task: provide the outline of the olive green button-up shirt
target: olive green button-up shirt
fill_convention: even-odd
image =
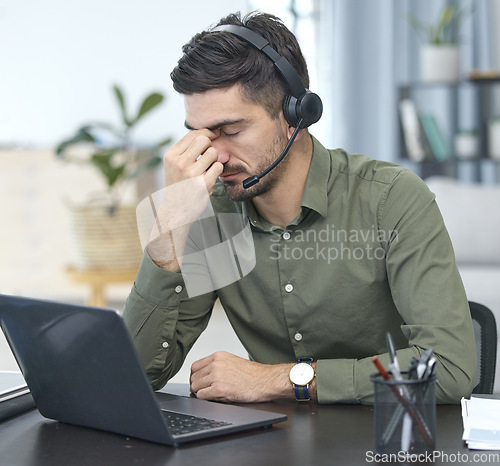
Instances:
[[[217,185],[211,199],[215,212],[237,212],[250,219],[256,262],[252,271],[236,282],[192,298],[188,298],[182,273],[167,272],[159,268],[145,255],[123,313],[125,321],[153,387],[159,389],[179,370],[187,353],[208,323],[215,300],[219,298],[231,324],[252,360],[267,364],[294,362],[300,357],[312,357],[316,362],[317,391],[319,403],[373,403],[373,385],[369,376],[376,372],[370,356],[377,355],[387,368],[389,362],[386,345],[386,332],[392,332],[402,370],[408,366],[412,357],[418,357],[428,348],[433,348],[437,359],[437,401],[443,403],[454,403],[471,392],[475,371],[475,345],[467,299],[455,264],[452,246],[434,197],[420,178],[400,166],[339,150],[327,150],[313,137],[314,149],[299,216],[283,230],[261,218],[251,203],[233,203],[225,195],[221,186]]]

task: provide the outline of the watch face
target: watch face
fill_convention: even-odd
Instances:
[[[306,363],[299,363],[291,368],[289,376],[292,383],[296,385],[303,386],[307,385],[313,380],[314,376],[314,369],[310,364]]]

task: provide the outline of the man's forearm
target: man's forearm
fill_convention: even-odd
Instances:
[[[186,225],[174,230],[170,230],[160,233],[156,228],[152,234],[152,239],[147,247],[147,252],[155,264],[164,270],[171,272],[177,272],[180,268],[182,264],[182,255],[183,255],[189,231],[190,225]]]
[[[294,390],[288,374],[295,363],[271,365],[253,362],[225,352],[217,352],[192,364],[191,372],[191,391],[201,399],[205,399],[229,402],[262,402],[285,398],[290,399],[295,398]],[[309,385],[310,399],[317,400],[315,379]]]

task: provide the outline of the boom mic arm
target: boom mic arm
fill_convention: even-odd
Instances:
[[[273,164],[268,167],[268,168],[258,175],[252,176],[244,180],[242,184],[244,189],[247,189],[259,182],[261,178],[262,178],[275,168],[282,161],[289,151],[300,129],[302,129],[303,119],[300,119],[292,135],[280,156],[275,160]]]

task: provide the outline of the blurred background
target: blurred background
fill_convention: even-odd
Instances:
[[[127,161],[126,151],[160,153],[169,143],[155,147],[169,137],[174,141],[185,135],[183,101],[172,89],[169,74],[181,54],[181,48],[195,33],[207,28],[230,12],[260,9],[278,15],[297,35],[309,66],[311,89],[323,97],[324,116],[310,131],[330,148],[340,147],[406,166],[442,190],[443,215],[452,235],[469,297],[492,307],[500,314],[500,299],[495,290],[500,281],[499,208],[500,155],[495,151],[495,121],[500,128],[500,0],[464,0],[459,3],[443,0],[215,0],[211,1],[115,0],[0,0],[0,293],[109,306],[121,310],[131,286],[136,268],[134,259],[122,265],[103,267],[84,262],[75,249],[75,230],[91,220],[75,220],[73,214],[79,205],[100,204],[99,193],[110,193],[109,184],[118,174],[120,161]],[[460,12],[450,43],[459,50],[458,74],[453,77],[424,77],[421,48],[430,43],[428,25],[439,25],[446,5]],[[190,361],[221,348],[245,356],[220,308],[216,308],[210,325],[176,380],[186,382]],[[133,209],[143,197],[163,187],[161,167],[150,156],[150,169],[110,188],[115,197]],[[18,369],[6,343],[0,334],[0,370]],[[56,156],[61,143],[76,138],[83,142],[70,155]],[[476,231],[463,237],[467,208],[475,214]],[[99,121],[96,132],[79,131],[82,126]],[[125,126],[125,139],[117,130],[109,131],[108,125]],[[424,131],[424,121],[434,121],[434,133]],[[122,140],[117,162],[108,163]],[[485,227],[476,226],[485,219]]]

